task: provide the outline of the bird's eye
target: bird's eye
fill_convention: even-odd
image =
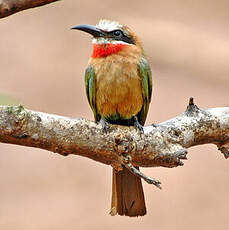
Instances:
[[[118,30],[116,30],[112,33],[117,37],[121,37],[122,35],[122,31]]]

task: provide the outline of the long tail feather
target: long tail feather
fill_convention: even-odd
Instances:
[[[132,217],[138,216],[142,216],[146,214],[146,209],[143,189],[141,179],[137,177],[124,167],[123,166],[123,170],[118,172],[113,169],[113,176],[112,197],[112,201],[110,214],[113,215],[119,214],[120,215],[124,215]]]

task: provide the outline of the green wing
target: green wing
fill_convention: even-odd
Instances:
[[[95,94],[96,96],[95,89],[96,89],[95,74],[93,66],[88,66],[85,72],[85,83],[87,98],[91,108],[94,114],[94,117],[96,121],[99,121],[100,119],[100,117],[98,113],[97,112],[96,107],[96,103]]]
[[[142,82],[143,101],[144,101],[142,108],[138,114],[137,116],[138,118],[139,123],[142,125],[144,125],[149,108],[149,104],[151,100],[152,90],[152,76],[150,67],[147,62],[145,58],[143,57],[140,62],[139,67],[139,72]]]

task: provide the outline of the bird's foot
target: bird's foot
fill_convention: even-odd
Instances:
[[[159,126],[157,124],[152,123],[151,126],[154,126],[152,127],[156,128]]]
[[[140,134],[144,134],[144,130],[143,127],[139,122],[137,116],[134,116],[134,125],[136,129],[140,131]]]
[[[109,130],[109,123],[105,120],[102,118],[100,120],[101,126],[102,124],[103,131],[107,133]]]

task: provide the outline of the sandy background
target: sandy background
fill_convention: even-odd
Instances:
[[[72,117],[82,117],[93,119],[92,113],[88,105],[84,89],[84,71],[91,52],[90,36],[84,33],[69,30],[70,26],[83,23],[94,24],[101,18],[114,19],[130,26],[141,38],[153,71],[154,87],[147,123],[164,121],[185,111],[189,96],[193,96],[199,107],[204,108],[229,106],[229,38],[229,1],[204,0],[148,1],[110,1],[80,1],[70,0],[58,2],[39,8],[28,10],[0,20],[0,93],[9,96],[30,109]],[[208,230],[229,230],[228,214],[229,208],[229,164],[213,145],[198,146],[189,150],[188,159],[184,166],[172,169],[160,168],[142,169],[145,173],[161,180],[164,189],[160,191],[149,185],[144,183],[148,214],[142,218],[113,217],[109,216],[111,189],[111,168],[84,158],[73,156],[64,157],[42,150],[4,144],[0,144],[0,229],[5,230],[98,229],[127,229],[191,230],[195,229]]]

